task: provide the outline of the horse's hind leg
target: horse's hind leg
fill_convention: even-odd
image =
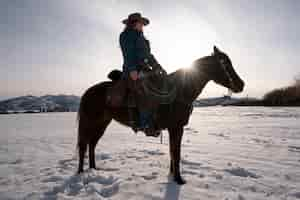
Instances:
[[[83,172],[84,158],[87,148],[87,143],[84,141],[80,141],[78,144],[79,158],[78,173],[82,173]]]
[[[99,140],[103,135],[105,131],[106,127],[107,127],[111,120],[110,120],[102,123],[99,128],[97,128],[96,132],[95,132],[93,137],[91,139],[89,143],[89,167],[95,169],[96,169],[95,156],[95,148]]]
[[[91,138],[91,133],[93,132],[86,122],[81,118],[79,122],[78,133],[78,142],[77,144],[79,157],[78,172],[79,173],[83,172],[84,166],[84,160],[85,154],[87,150],[88,145]]]

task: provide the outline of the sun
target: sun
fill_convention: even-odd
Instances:
[[[217,34],[210,25],[200,18],[195,18],[185,17],[189,19],[187,21],[184,17],[180,17],[177,19],[175,19],[176,23],[167,23],[171,21],[171,20],[165,18],[164,20],[157,22],[158,21],[153,22],[153,27],[150,34],[148,34],[152,37],[149,38],[151,42],[152,51],[164,68],[169,72],[177,70],[178,68],[189,67],[194,60],[207,55],[211,54],[213,45],[217,43]]]

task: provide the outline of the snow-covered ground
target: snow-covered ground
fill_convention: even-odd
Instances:
[[[131,130],[113,122],[109,127],[97,146],[96,161],[100,170],[87,170],[83,175],[76,175],[77,161],[75,145],[76,141],[76,113],[59,113],[4,115],[0,116],[0,199],[113,199],[128,200],[135,199],[139,200],[148,199],[178,200],[233,199],[239,200],[250,199],[300,199],[300,108],[294,108],[215,107],[195,108],[189,124],[185,129],[182,152],[182,175],[187,180],[187,184],[178,187],[168,176],[169,165],[168,144],[168,138],[165,131],[163,145],[159,139],[146,137],[142,134],[135,135]]]

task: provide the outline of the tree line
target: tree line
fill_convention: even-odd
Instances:
[[[290,86],[272,90],[264,95],[263,100],[264,104],[270,106],[300,106],[300,73],[295,79],[294,84]]]

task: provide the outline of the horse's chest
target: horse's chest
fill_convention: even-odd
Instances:
[[[175,125],[178,126],[184,126],[188,124],[191,113],[193,108],[192,105],[184,105],[178,104],[180,105],[174,104],[175,105],[171,106],[160,115],[159,119],[163,126],[167,128]]]

